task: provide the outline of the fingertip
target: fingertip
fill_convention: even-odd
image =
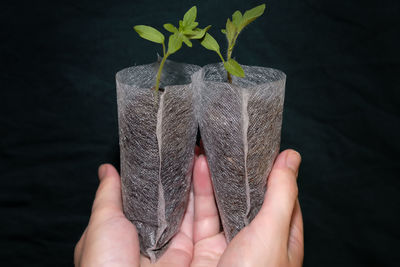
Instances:
[[[95,199],[92,208],[92,214],[97,214],[94,218],[106,218],[119,213],[122,212],[121,186],[121,184],[117,170],[110,164],[102,164],[99,168],[99,178],[100,182],[97,189]]]
[[[99,180],[101,181],[105,179],[107,177],[119,177],[119,173],[118,172],[113,165],[112,165],[108,163],[104,163],[99,166],[98,172]]]
[[[205,155],[203,154],[199,154],[198,157],[199,160],[204,161],[205,161]]]
[[[98,169],[98,176],[100,181],[106,176],[107,170],[107,164],[101,164]]]
[[[291,149],[287,149],[280,153],[275,161],[273,168],[274,169],[285,169],[289,168],[290,170],[296,174],[298,173],[298,169],[300,165],[301,160],[301,156],[300,153],[295,150]]]
[[[301,162],[301,157],[300,153],[292,149],[289,149],[285,151],[287,151],[286,160],[286,166],[290,169],[296,173],[297,173]]]
[[[202,154],[201,154],[197,157],[194,170],[197,172],[205,173],[208,172],[208,168],[207,161],[204,155]]]

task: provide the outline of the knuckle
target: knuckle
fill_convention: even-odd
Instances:
[[[105,206],[98,205],[94,205],[93,207],[92,214],[93,217],[102,217],[100,218],[108,217],[108,213],[109,214],[112,212],[109,207]]]
[[[277,190],[281,190],[288,193],[287,194],[292,198],[297,198],[298,194],[298,188],[294,173],[292,171],[285,169],[275,169],[271,171],[271,175],[269,180],[268,183],[268,187],[272,187],[276,189]]]
[[[112,217],[123,215],[123,212],[119,209],[116,207],[112,205],[106,205],[108,206],[102,205],[95,205],[92,212],[91,219],[93,221],[102,221]]]
[[[270,175],[269,180],[270,183],[279,184],[286,186],[288,186],[292,184],[296,184],[296,180],[294,172],[292,171],[288,168],[281,168],[279,169],[274,169],[272,170]]]

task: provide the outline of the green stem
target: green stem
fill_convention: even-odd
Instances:
[[[229,83],[232,83],[232,80],[229,72],[227,72],[227,76],[228,74],[227,78]],[[224,64],[225,62],[225,61],[220,52],[218,50],[217,53],[221,59]]]
[[[161,75],[162,69],[166,60],[169,55],[169,53],[168,53],[166,54],[165,54],[160,64],[160,66],[157,74],[156,81],[155,90],[157,95],[159,88]]]
[[[229,46],[227,53],[227,59],[228,61],[231,57],[233,49],[233,47]]]
[[[233,46],[230,46],[229,44],[227,54],[227,60],[229,60],[230,59],[232,54]],[[232,79],[231,75],[227,70],[227,78],[228,82],[232,84]]]
[[[232,54],[234,46],[236,42],[236,40],[239,34],[239,32],[237,32],[234,37],[231,44],[228,44],[227,59],[227,60],[231,59]],[[232,78],[230,73],[228,72],[227,71],[227,76],[228,82],[232,84]]]
[[[227,59],[228,61],[231,58],[232,54],[237,38],[239,34],[239,32],[237,32],[234,37],[231,44],[228,44]]]
[[[162,45],[163,49],[163,56],[165,56],[165,45],[163,41]]]
[[[228,71],[227,74],[227,78],[229,83],[232,84],[232,78],[230,73]]]

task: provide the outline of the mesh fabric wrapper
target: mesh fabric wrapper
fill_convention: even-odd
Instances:
[[[165,91],[156,93],[151,89],[155,84],[155,79],[159,66],[158,62],[123,69],[116,74],[120,146],[121,170],[123,207],[126,217],[137,227],[140,243],[141,253],[149,257],[153,263],[161,256],[168,246],[170,240],[178,231],[186,208],[189,196],[196,138],[198,126],[194,112],[193,95],[193,87],[191,83],[191,75],[201,67],[167,60],[163,68],[160,87],[164,87]]]
[[[262,205],[266,188],[267,178],[279,150],[286,75],[281,71],[269,68],[242,65],[245,73],[245,78],[232,77],[232,84],[227,83],[226,72],[221,63],[207,65],[193,75],[192,79],[195,84],[196,108],[201,135],[210,170],[217,203],[226,238],[228,242],[255,217]]]

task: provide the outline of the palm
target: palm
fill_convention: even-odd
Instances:
[[[107,171],[99,172],[101,182],[96,195],[89,223],[75,249],[74,261],[76,266],[188,266],[195,267],[208,266],[301,266],[303,255],[303,227],[300,207],[297,198],[297,187],[295,179],[300,161],[292,167],[287,166],[285,162],[289,152],[280,154],[275,163],[268,182],[268,191],[263,206],[258,214],[250,224],[239,232],[233,240],[227,245],[224,234],[220,231],[220,220],[214,197],[209,171],[205,157],[201,155],[196,158],[193,175],[193,189],[190,193],[190,200],[180,230],[171,241],[170,245],[162,257],[156,263],[151,264],[148,258],[141,256],[137,231],[131,222],[127,220],[122,211],[121,188],[120,179],[116,170],[111,165],[105,166]]]
[[[220,232],[220,226],[218,212],[216,207],[207,164],[204,156],[199,156],[196,160],[193,176],[194,189],[191,193],[187,210],[183,220],[181,228],[178,234],[172,239],[169,247],[163,256],[153,265],[150,263],[149,259],[142,256],[141,261],[141,266],[194,266],[192,267],[203,266],[216,266],[220,257],[225,249],[226,245],[225,237]]]
[[[105,265],[103,266],[108,266],[109,262],[116,266],[133,266],[137,256],[131,252],[138,249],[138,243],[136,230],[132,223],[123,216],[116,216],[102,223],[97,227],[93,227],[88,231],[93,231],[94,236],[97,236],[96,232],[102,233],[102,239],[107,240],[107,242],[101,242],[101,240],[93,239],[88,240],[93,243],[92,247],[97,246],[96,251],[102,251],[102,256],[96,258],[104,260],[97,265],[98,266]],[[82,266],[86,266],[84,263]]]
[[[284,179],[292,179],[296,175],[284,178],[282,173],[282,156],[276,165],[275,174],[279,173],[282,180],[272,179],[269,185],[273,190],[266,199],[266,203],[278,203],[279,209],[272,205],[265,206],[251,223],[239,232],[233,240],[227,245],[224,234],[220,231],[220,220],[214,197],[208,166],[204,156],[199,156],[196,160],[193,176],[193,190],[187,213],[184,220],[181,231],[176,238],[175,242],[160,260],[160,266],[166,266],[163,261],[168,258],[171,247],[179,247],[182,254],[192,255],[191,261],[174,261],[175,266],[189,266],[193,267],[210,266],[297,266],[301,265],[302,253],[302,218],[299,204],[296,200],[297,194],[292,187],[285,187]],[[278,202],[285,202],[289,194],[291,197],[288,208],[290,217],[280,215],[286,209]],[[191,242],[186,239],[184,244],[181,232],[188,233],[183,236],[192,238]],[[289,180],[288,185],[296,185]]]

